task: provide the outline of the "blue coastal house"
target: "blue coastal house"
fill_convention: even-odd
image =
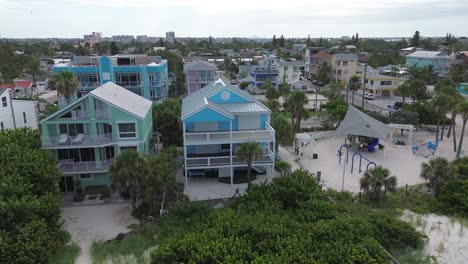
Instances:
[[[53,69],[54,75],[64,71],[71,71],[76,75],[80,83],[80,86],[75,97],[80,98],[96,88],[110,81],[130,91],[147,99],[158,103],[163,101],[168,96],[168,67],[167,60],[163,60],[158,56],[151,56],[135,54],[127,55],[101,56],[74,56],[69,64],[58,64]],[[64,101],[60,100],[60,106],[64,106]]]
[[[424,67],[430,65],[432,65],[436,74],[440,77],[447,77],[449,73],[452,59],[446,53],[438,51],[416,51],[412,53],[407,55],[406,56],[406,65],[409,66]]]
[[[183,124],[184,154],[185,166],[186,188],[189,178],[203,177],[210,178],[227,178],[226,181],[233,184],[235,175],[246,171],[248,165],[236,157],[235,152],[237,147],[244,142],[253,141],[258,142],[263,149],[263,155],[253,162],[253,169],[260,173],[273,173],[275,161],[275,131],[270,125],[270,117],[271,111],[255,97],[233,85],[226,84],[220,79],[183,99],[181,117]]]

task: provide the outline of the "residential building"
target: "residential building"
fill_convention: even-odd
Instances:
[[[291,91],[299,91],[308,92],[313,90],[310,82],[306,82],[301,80],[295,80],[288,82],[291,86]]]
[[[293,44],[293,45],[291,49],[293,54],[301,54],[304,50],[306,48],[306,44]]]
[[[273,173],[275,161],[275,131],[270,125],[270,117],[271,111],[255,97],[233,85],[226,84],[220,79],[183,99],[181,117],[183,124],[184,158],[186,182],[186,189],[189,178],[201,177],[228,178],[232,184],[235,175],[246,171],[247,164],[236,156],[236,149],[240,144],[251,141],[257,142],[263,150],[262,155],[255,160],[252,165],[255,171]]]
[[[319,51],[318,53],[312,54],[309,58],[309,62],[307,66],[305,67],[309,67],[306,71],[309,76],[310,79],[315,78],[317,75],[321,66],[325,63],[326,63],[331,66],[331,59],[332,55],[326,51]]]
[[[461,63],[468,64],[468,51],[460,51],[456,58],[460,64]]]
[[[189,62],[184,64],[184,71],[188,96],[195,92],[212,82],[215,81],[217,66],[209,62],[200,60]]]
[[[76,187],[74,183],[79,182],[82,189],[86,191],[87,186],[110,186],[111,182],[108,170],[114,158],[124,150],[135,150],[141,153],[149,153],[152,149],[151,143],[153,130],[152,117],[152,102],[112,82],[108,82],[44,119],[41,122],[43,148],[51,150],[57,158],[59,167],[63,175],[58,186],[62,192],[74,192]]]
[[[119,42],[127,44],[133,43],[134,41],[135,40],[133,35],[113,35],[111,38],[111,40],[115,42]]]
[[[304,61],[279,61],[278,64],[278,70],[279,72],[278,81],[280,84],[293,82],[295,81],[299,81],[300,79],[301,73],[301,69],[304,65]]]
[[[101,42],[102,37],[102,33],[100,32],[92,32],[92,33],[88,35],[84,35],[84,37],[83,38],[85,42],[89,42],[93,44],[93,45],[97,43]]]
[[[66,64],[58,64],[53,69],[54,75],[64,71],[70,71],[74,73],[80,82],[80,86],[77,92],[77,99],[88,93],[97,87],[110,81],[152,101],[159,103],[163,101],[168,95],[168,67],[167,60],[163,60],[158,56],[151,56],[135,54],[127,55],[101,56],[83,56],[73,57],[71,62]],[[61,107],[64,103],[63,99],[59,101]]]
[[[279,76],[278,61],[276,57],[273,53],[263,53],[265,54],[258,59],[258,65],[252,65],[249,73],[248,80],[250,84],[249,85],[248,89],[251,93],[256,94],[261,94],[265,92],[265,87],[262,86],[266,81],[270,81],[273,87],[277,89],[279,84]]]
[[[423,48],[415,47],[409,47],[401,49],[400,50],[400,55],[405,56],[410,54],[416,51],[421,51],[425,50]]]
[[[167,32],[166,33],[166,41],[172,44],[176,43],[175,42],[175,32],[171,31]]]
[[[325,51],[328,49],[324,47],[308,47],[306,48],[305,57],[305,77],[310,79],[311,77],[312,79],[311,68],[311,56],[320,52],[321,51]]]
[[[0,89],[3,88],[8,88],[11,93],[12,98],[29,98],[32,96],[33,90],[33,82],[28,80],[14,80],[12,84],[2,84],[0,85]]]
[[[332,55],[331,60],[332,69],[333,69],[332,75],[332,79],[336,82],[340,82],[344,85],[346,85],[351,77],[356,74],[357,70],[358,62],[358,55],[351,53],[338,53]]]
[[[399,85],[401,81],[400,77],[395,77],[387,75],[380,74],[379,70],[369,67],[368,66],[366,70],[364,65],[359,65],[356,73],[361,79],[361,84],[363,88],[365,82],[365,91],[372,94],[386,97],[395,95],[395,90]],[[364,71],[366,71],[365,75],[366,79],[364,81]]]
[[[136,42],[140,43],[144,43],[148,42],[148,36],[146,35],[138,35],[136,38]]]
[[[440,77],[447,77],[449,73],[451,65],[452,58],[445,53],[440,51],[416,51],[406,56],[406,65],[409,67],[413,66],[420,67],[424,67],[430,65],[432,65],[435,73]]]
[[[14,129],[18,128],[27,127],[34,129],[38,129],[37,112],[37,102],[33,100],[19,99],[14,99],[10,97],[10,92],[8,88],[0,88],[0,130],[9,129]]]

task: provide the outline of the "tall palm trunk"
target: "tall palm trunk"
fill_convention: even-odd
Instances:
[[[354,95],[355,91],[353,89],[352,91],[352,105],[354,105]],[[364,100],[364,98],[361,99]]]
[[[247,163],[248,171],[247,170],[248,184],[252,183],[251,182],[251,171],[252,165],[251,163]]]
[[[453,139],[454,152],[458,151],[457,150],[456,136],[455,133],[455,121],[452,125],[452,129]]]
[[[458,147],[457,156],[456,154],[457,159],[460,155],[462,147],[464,134],[467,121],[468,121],[468,119],[464,119],[463,122],[462,130],[461,132],[460,139]]]
[[[33,97],[34,89],[37,89],[36,77],[35,74],[32,74],[33,84],[31,88],[31,97],[30,95],[31,99]]]
[[[445,121],[442,125],[442,130],[440,134],[440,141],[443,141],[443,139],[445,128]]]
[[[454,127],[455,123],[456,113],[455,115],[452,111],[451,121],[450,122],[450,126],[447,133],[446,137],[449,138],[452,130]]]

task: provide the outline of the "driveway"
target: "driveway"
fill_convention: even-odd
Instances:
[[[92,263],[91,254],[91,248],[93,241],[103,241],[111,239],[115,237],[120,233],[125,233],[131,231],[126,227],[131,224],[137,224],[138,220],[131,216],[131,204],[126,203],[124,204],[92,205],[87,206],[67,207],[62,209],[62,218],[65,222],[64,227],[70,234],[72,238],[81,248],[81,254],[76,262],[79,264],[88,264]]]

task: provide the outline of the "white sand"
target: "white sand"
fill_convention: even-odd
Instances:
[[[457,221],[444,216],[432,214],[420,215],[407,210],[405,210],[402,219],[412,224],[419,231],[428,236],[428,241],[424,248],[424,252],[426,255],[435,256],[439,264],[457,264],[468,263],[468,243],[467,226]]]
[[[421,163],[438,156],[442,156],[451,160],[455,158],[455,154],[453,148],[452,137],[449,140],[445,139],[439,143],[437,151],[435,155],[431,155],[427,158],[423,155],[417,155],[413,154],[410,145],[401,146],[392,144],[384,141],[380,143],[385,144],[385,149],[381,150],[377,149],[375,153],[370,153],[366,150],[360,151],[365,157],[379,165],[389,169],[398,179],[398,186],[411,185],[421,183],[425,181],[420,177]],[[337,190],[341,190],[342,186],[343,170],[343,166],[339,164],[338,149],[344,142],[344,137],[321,139],[312,143],[304,149],[304,156],[300,157],[299,164],[303,168],[315,173],[318,171],[322,172],[322,181],[325,187]],[[345,169],[344,190],[356,193],[360,191],[359,181],[365,171],[368,162],[362,159],[362,171],[359,173],[359,157],[355,156],[353,173],[351,173],[351,166],[353,153],[349,151],[349,159]],[[414,145],[429,141],[435,138],[435,133],[421,131],[414,134],[413,139]],[[294,160],[299,157],[293,153],[293,148],[287,147],[288,153],[280,151],[280,156],[291,164],[295,164]],[[312,159],[312,153],[318,153],[318,159]],[[468,143],[465,143],[463,149],[467,152]],[[468,142],[465,137],[465,142]]]
[[[127,204],[120,204],[98,205],[89,206],[69,207],[63,208],[62,214],[62,218],[65,222],[65,229],[71,234],[72,240],[79,244],[81,248],[81,254],[76,263],[81,264],[88,264],[92,263],[91,258],[90,251],[93,241],[104,241],[114,238],[120,233],[125,233],[131,230],[125,227],[131,224],[138,223],[137,219],[131,216],[131,205],[126,203]]]

